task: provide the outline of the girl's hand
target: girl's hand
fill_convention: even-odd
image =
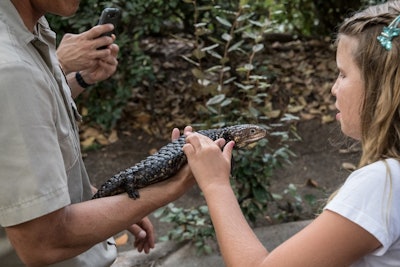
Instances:
[[[221,149],[225,143],[225,139],[219,139],[214,142],[209,138],[203,135],[196,133],[188,133],[186,140],[187,143],[184,145],[183,150],[187,157],[190,168],[199,186],[203,192],[209,187],[215,186],[226,185],[231,186],[229,181],[231,166],[231,160],[232,150],[235,142],[231,141],[226,144],[222,152]]]

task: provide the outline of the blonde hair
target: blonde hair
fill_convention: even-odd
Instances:
[[[391,1],[380,5],[372,6],[362,11],[357,13],[345,21],[339,28],[337,42],[340,41],[340,36],[344,35],[354,38],[359,41],[357,48],[352,51],[353,57],[361,72],[365,87],[364,96],[361,108],[361,124],[362,138],[361,136],[362,153],[359,165],[361,167],[376,161],[389,158],[393,158],[400,159],[400,37],[394,37],[392,41],[392,49],[389,51],[385,50],[377,40],[382,31],[384,26],[388,26],[400,13],[400,1]]]
[[[358,166],[360,168],[371,163],[389,158],[394,158],[400,161],[400,36],[392,38],[392,49],[388,51],[378,42],[377,38],[381,33],[384,27],[389,25],[396,17],[400,15],[400,1],[390,1],[379,5],[372,6],[362,11],[356,13],[351,17],[344,21],[339,28],[336,44],[340,41],[340,37],[344,35],[354,38],[358,41],[358,45],[352,52],[354,60],[360,70],[362,78],[364,82],[364,95],[360,112],[361,130],[362,134],[361,138],[362,154]],[[389,168],[385,162],[388,171],[388,175],[391,184],[392,177]],[[329,197],[328,202],[336,195],[339,189]]]

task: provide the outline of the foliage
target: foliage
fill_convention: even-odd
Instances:
[[[212,54],[216,57],[222,56],[221,65],[216,69],[207,69],[199,73],[194,71],[195,77],[214,72],[219,72],[221,78],[225,77],[223,82],[234,83],[226,76],[241,70],[231,69],[226,63],[225,53],[219,55],[218,50],[227,45],[233,50],[239,50],[239,46],[247,46],[249,40],[253,38],[253,52],[258,53],[262,47],[258,36],[246,36],[250,29],[259,26],[258,32],[267,31],[312,35],[330,35],[333,29],[350,10],[359,9],[362,5],[383,2],[379,0],[327,1],[317,0],[250,0],[234,1],[186,0],[185,3],[194,3],[195,5],[185,4],[180,0],[160,1],[162,0],[136,1],[110,0],[104,1],[89,0],[81,2],[78,12],[73,17],[65,18],[49,15],[48,18],[52,27],[58,34],[58,40],[65,32],[76,33],[83,32],[97,23],[98,17],[104,7],[114,6],[118,7],[123,11],[121,25],[117,28],[118,35],[117,42],[121,48],[120,55],[120,63],[117,74],[107,82],[92,87],[86,98],[81,98],[79,105],[81,109],[87,108],[86,121],[99,125],[106,130],[113,128],[121,117],[124,108],[132,93],[132,89],[138,87],[146,88],[148,83],[154,83],[156,79],[150,57],[144,54],[140,47],[140,40],[149,35],[166,35],[178,33],[195,33],[195,39],[211,32],[210,39],[204,39],[206,46],[196,49],[196,60],[202,60],[205,53]],[[223,105],[234,100],[222,94],[211,100],[210,110],[219,101],[219,111],[224,112]],[[241,66],[243,75],[247,68],[257,69],[261,73],[265,72],[261,62],[247,62],[251,64]],[[197,87],[193,88],[193,94],[207,94],[207,89],[212,90],[211,85],[199,91]],[[268,81],[262,75],[253,84]],[[261,102],[263,95],[252,96]],[[222,36],[223,40],[212,40],[216,36]],[[239,43],[240,39],[233,40],[234,36],[242,38],[243,43]],[[234,112],[233,116],[241,115],[241,112]],[[236,25],[229,25],[229,21],[234,21]],[[219,47],[212,47],[206,44],[218,45]],[[245,29],[238,24],[246,25]],[[206,82],[207,78],[199,78]],[[247,90],[247,85],[241,89]],[[232,16],[238,17],[232,20]]]
[[[154,212],[154,216],[160,219],[161,222],[173,223],[176,227],[169,231],[166,236],[160,238],[161,241],[170,240],[182,241],[189,240],[193,240],[199,254],[208,254],[213,250],[207,243],[207,239],[214,238],[215,234],[208,211],[208,207],[204,205],[189,209],[178,208],[172,203]]]
[[[273,194],[274,204],[277,206],[278,210],[273,216],[275,220],[282,222],[287,222],[296,221],[302,218],[303,209],[305,202],[314,209],[317,205],[317,201],[312,194],[308,194],[304,196],[299,194],[297,186],[291,183],[280,194],[276,193]]]
[[[65,18],[49,15],[48,19],[54,31],[58,33],[59,42],[64,33],[79,33],[87,30],[97,23],[98,18],[103,8],[111,6],[118,7],[123,11],[121,24],[117,29],[117,38],[116,42],[120,47],[119,67],[113,78],[92,87],[88,91],[87,95],[77,100],[81,109],[87,108],[87,112],[84,117],[87,122],[91,122],[100,126],[105,130],[109,130],[114,127],[121,116],[122,112],[132,93],[132,88],[153,82],[155,78],[152,67],[150,57],[144,54],[140,47],[140,39],[146,34],[162,32],[167,25],[178,21],[183,15],[182,11],[176,8],[181,0],[161,1],[136,1],[136,2],[119,0],[101,1],[88,0],[81,3],[78,12],[73,17]]]
[[[270,131],[270,137],[274,142],[274,146],[266,139],[262,140],[252,149],[235,151],[234,157],[232,185],[236,192],[242,210],[246,217],[252,222],[265,214],[269,202],[274,200],[269,189],[269,178],[272,174],[273,169],[280,165],[283,161],[288,161],[292,154],[285,142],[293,140],[293,129],[287,126],[297,117],[287,114],[281,110],[277,113],[273,111],[272,96],[269,91],[269,82],[268,70],[263,66],[263,62],[258,62],[256,55],[264,50],[263,37],[270,29],[270,21],[264,18],[259,22],[247,1],[242,1],[236,6],[237,10],[224,9],[218,5],[210,5],[200,6],[193,0],[184,1],[193,5],[194,13],[195,37],[195,47],[191,55],[182,57],[193,65],[192,73],[196,79],[191,89],[196,96],[205,101],[196,103],[201,123],[196,126],[208,128],[240,123],[253,123],[264,124]],[[192,210],[196,215],[200,214],[196,208],[186,211],[168,208],[161,213],[168,222],[173,222],[176,226],[167,238],[181,240],[185,238],[194,239],[196,244],[200,244],[199,248],[204,249],[207,240],[211,233],[199,231],[195,228],[189,228],[186,216]],[[202,215],[207,218],[202,219],[202,228],[204,222],[212,224],[206,213]]]
[[[232,185],[235,189],[242,210],[245,216],[249,221],[254,223],[259,218],[264,216],[268,208],[268,205],[275,200],[269,186],[270,186],[270,182],[269,178],[272,176],[273,170],[279,166],[284,162],[290,162],[290,158],[294,155],[285,143],[279,147],[273,148],[267,139],[263,139],[252,149],[234,151],[234,160],[232,176]],[[279,132],[278,131],[271,133],[276,136],[281,135],[287,135],[287,132]]]
[[[195,48],[190,57],[183,57],[194,65],[192,72],[196,80],[192,90],[200,97],[210,97],[204,107],[200,102],[197,106],[198,113],[204,113],[209,118],[207,122],[213,126],[222,126],[229,121],[256,121],[261,118],[268,120],[269,107],[264,105],[268,98],[267,90],[269,86],[268,81],[269,77],[265,75],[265,69],[260,62],[256,62],[256,54],[261,52],[264,47],[262,42],[263,36],[268,30],[269,21],[253,21],[254,14],[249,5],[240,4],[236,12],[223,9],[219,6],[195,7]],[[213,14],[207,20],[205,15],[201,21],[197,21],[198,13],[204,10]],[[211,29],[220,29],[215,32]],[[195,5],[196,1],[190,1]]]
[[[255,5],[259,13],[263,12],[268,14],[270,19],[277,27],[273,30],[276,32],[288,33],[297,35],[316,36],[323,37],[332,35],[339,24],[348,16],[352,13],[368,5],[387,2],[383,0],[299,0],[255,0],[253,4]]]

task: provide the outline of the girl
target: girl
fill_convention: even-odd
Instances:
[[[306,267],[319,266],[400,266],[400,80],[400,27],[400,1],[390,1],[383,4],[371,7],[353,16],[341,25],[337,39],[337,65],[339,72],[338,78],[332,88],[332,93],[336,98],[337,118],[344,134],[361,142],[363,151],[359,164],[359,168],[348,177],[345,183],[332,198],[321,213],[311,224],[271,252],[267,251],[257,238],[243,216],[229,182],[230,164],[233,142],[228,142],[221,153],[220,147],[225,141],[219,140],[215,143],[207,138],[195,133],[188,134],[187,143],[184,148],[191,169],[205,197],[216,232],[222,255],[227,266],[302,266]]]

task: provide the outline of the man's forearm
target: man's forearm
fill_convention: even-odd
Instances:
[[[71,205],[54,212],[25,223],[11,227],[7,227],[6,230],[10,240],[22,260],[29,266],[35,266],[46,265],[64,260],[80,254],[99,242],[103,241],[134,224],[138,222],[144,217],[158,208],[163,206],[181,196],[194,182],[192,179],[186,179],[184,182],[172,180],[161,186],[156,185],[147,187],[140,190],[141,197],[135,200],[131,199],[125,194],[104,198],[97,199]]]

